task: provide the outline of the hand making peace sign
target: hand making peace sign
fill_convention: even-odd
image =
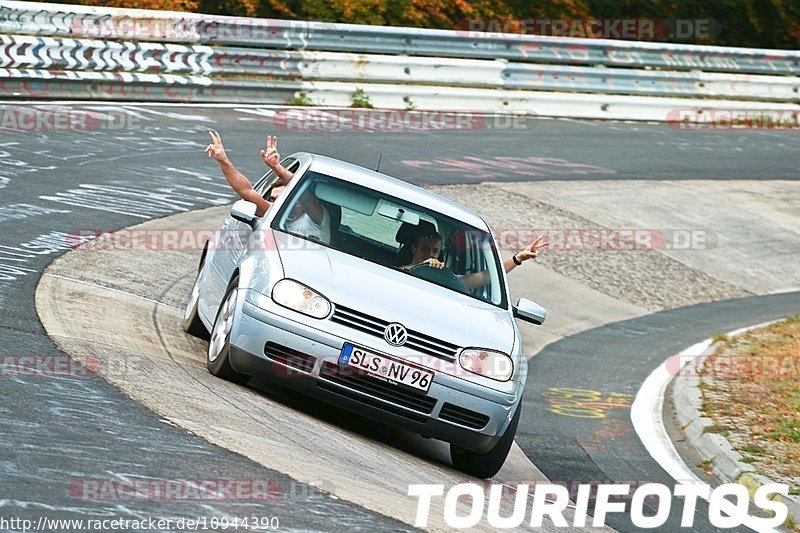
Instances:
[[[538,257],[541,250],[549,245],[549,242],[546,240],[544,235],[541,235],[528,246],[521,251],[516,254],[517,259],[521,262],[523,262],[529,259]]]
[[[277,150],[277,136],[268,135],[266,139],[266,148],[260,151],[260,155],[267,166],[273,169],[280,164],[280,156]]]
[[[218,162],[224,162],[227,158],[221,138],[218,132],[211,130],[213,131],[209,131],[212,141],[205,150],[209,158],[213,158]]]

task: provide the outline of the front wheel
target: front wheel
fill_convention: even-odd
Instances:
[[[205,326],[199,318],[198,309],[199,303],[200,281],[203,266],[202,262],[197,274],[184,315],[183,330],[192,335],[204,339],[209,339],[209,333]]]
[[[238,277],[231,281],[216,316],[210,339],[207,360],[207,367],[210,373],[220,378],[239,384],[243,384],[250,380],[250,376],[238,373],[232,367],[229,360],[230,350],[230,338],[233,325],[238,292]]]
[[[512,446],[517,429],[521,411],[521,405],[519,405],[508,427],[503,435],[493,448],[486,452],[480,453],[450,445],[451,460],[456,468],[466,473],[482,479],[493,477],[498,472],[504,463]]]

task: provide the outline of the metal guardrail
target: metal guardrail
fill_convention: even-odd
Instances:
[[[610,68],[598,68],[475,60],[431,58],[236,48],[223,46],[185,45],[144,42],[49,38],[20,35],[0,35],[0,68],[164,73],[222,77],[241,76],[281,79],[434,85],[654,96],[681,96],[701,98],[723,98],[771,101],[790,101],[798,96],[800,78],[785,76],[766,76]]]
[[[800,51],[736,48],[597,39],[562,38],[509,34],[479,34],[475,32],[393,27],[211,16],[191,14],[10,1],[5,1],[0,7],[0,33],[87,38],[193,43],[301,50],[340,51],[380,54],[491,59],[577,65],[660,68],[674,70],[790,75],[800,74]]]
[[[300,82],[274,82],[266,83],[256,80],[212,80],[206,77],[122,72],[78,72],[68,71],[0,68],[0,96],[29,100],[53,99],[82,100],[128,100],[156,102],[264,103],[286,102],[305,89]]]
[[[286,102],[300,92],[316,99],[324,99],[327,106],[348,106],[351,94],[359,85],[343,82],[271,81],[232,79],[211,79],[204,77],[161,74],[94,72],[83,73],[43,70],[0,69],[0,92],[7,96],[29,100],[47,99],[57,95],[59,99],[96,100],[116,100],[268,104]],[[765,104],[756,102],[721,100],[698,106],[697,101],[671,97],[654,98],[622,95],[605,95],[539,91],[520,91],[476,89],[460,87],[450,88],[435,86],[404,86],[400,91],[396,84],[370,84],[370,97],[377,108],[402,109],[406,102],[413,102],[418,109],[475,113],[480,111],[532,114],[542,116],[660,121],[675,121],[682,111],[723,109],[728,117],[732,113],[762,113]],[[785,121],[787,114],[800,115],[800,105],[775,103],[766,107],[772,112],[780,112]],[[313,121],[316,115],[313,108],[307,118]],[[695,116],[701,121],[705,115],[695,112]],[[713,120],[714,112],[707,116]]]
[[[800,90],[800,52],[743,49],[622,41],[553,38],[529,36],[478,37],[453,31],[298,22],[9,1],[0,4],[0,94],[11,97],[125,99],[266,103],[286,103],[303,92],[322,105],[348,105],[350,92],[363,87],[376,105],[399,108],[414,104],[419,108],[523,111],[541,114],[563,114],[570,98],[585,117],[664,120],[666,110],[684,107],[762,108],[795,110]]]

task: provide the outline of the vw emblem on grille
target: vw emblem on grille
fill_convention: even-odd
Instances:
[[[384,338],[389,344],[396,346],[403,346],[407,340],[407,332],[403,325],[396,323],[391,323],[385,327]]]

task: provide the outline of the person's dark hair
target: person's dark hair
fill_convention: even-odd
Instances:
[[[434,231],[435,232],[429,232],[423,233],[417,236],[412,242],[412,246],[417,246],[420,242],[424,240],[435,239],[440,240],[438,241],[443,242],[443,240],[439,233]]]

